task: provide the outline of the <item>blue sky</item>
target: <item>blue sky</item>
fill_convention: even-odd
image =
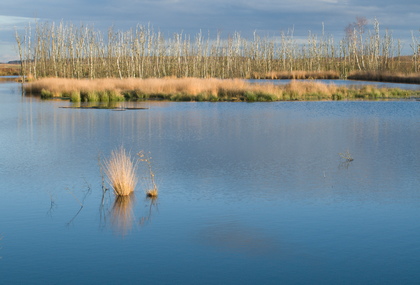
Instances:
[[[94,24],[98,29],[105,29],[113,25],[119,29],[127,29],[138,24],[151,24],[155,29],[159,29],[168,37],[174,32],[182,32],[194,35],[201,30],[206,33],[215,34],[219,31],[224,35],[237,31],[246,37],[256,30],[262,35],[278,36],[280,32],[293,28],[295,37],[307,38],[308,30],[321,35],[323,22],[326,34],[332,34],[337,41],[343,37],[345,26],[354,21],[356,17],[366,17],[369,21],[370,27],[374,17],[378,19],[381,29],[388,29],[392,31],[394,39],[402,39],[405,51],[410,51],[411,31],[420,36],[420,0],[404,0],[400,1],[388,0],[266,0],[115,0],[1,0],[0,7],[0,62],[17,59],[14,36],[15,30],[22,31],[25,26],[36,18],[42,21],[53,21],[58,22],[62,20],[74,23]]]

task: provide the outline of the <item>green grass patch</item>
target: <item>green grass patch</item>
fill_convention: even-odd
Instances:
[[[93,91],[89,91],[87,94],[87,101],[90,102],[99,102],[99,97],[98,92]]]
[[[53,93],[51,91],[44,89],[42,89],[40,93],[42,99],[49,99],[53,98]]]
[[[123,101],[125,100],[124,96],[119,92],[115,90],[110,90],[109,92],[108,90],[109,100],[110,101],[117,101],[115,102]]]
[[[97,94],[99,99],[99,103],[100,102],[106,103],[110,101],[108,92],[106,91],[98,91]]]
[[[75,103],[77,102],[81,102],[81,95],[79,91],[73,91],[72,93],[71,91],[70,97],[70,101]]]

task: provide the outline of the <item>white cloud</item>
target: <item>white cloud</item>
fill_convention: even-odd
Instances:
[[[16,50],[15,30],[17,29],[19,34],[29,23],[32,23],[37,19],[33,18],[13,16],[0,15],[0,36],[1,40],[0,45],[0,62],[5,62],[18,59],[18,56]]]
[[[11,30],[15,28],[16,27],[22,27],[28,25],[28,23],[33,22],[38,19],[33,18],[23,17],[12,16],[0,15],[0,30]]]

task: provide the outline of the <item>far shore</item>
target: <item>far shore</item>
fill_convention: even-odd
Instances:
[[[311,80],[324,79],[341,79],[356,80],[378,82],[400,83],[415,84],[420,84],[420,73],[411,73],[391,72],[381,71],[383,72],[367,71],[355,71],[351,72],[344,78],[336,71],[331,70],[327,71],[312,71],[296,70],[294,71],[283,71],[263,73],[252,73],[248,76],[244,78],[237,78],[240,79],[265,79],[269,80],[290,79],[307,79]],[[0,63],[0,77],[7,76],[20,76],[22,79],[21,69],[21,65],[19,64]],[[34,77],[30,73],[27,77],[30,81]]]
[[[1,63],[0,66],[0,76],[17,76],[21,75],[21,65],[19,64],[15,64]]]

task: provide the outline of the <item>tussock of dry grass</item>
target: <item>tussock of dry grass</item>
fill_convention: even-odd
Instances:
[[[111,184],[115,194],[118,196],[126,196],[133,192],[136,186],[137,182],[136,172],[137,168],[137,162],[133,162],[130,157],[130,156],[123,147],[122,147],[117,150],[113,150],[109,159],[106,159],[103,164],[106,176],[107,176],[110,183]]]
[[[156,198],[158,195],[158,189],[156,188],[152,188],[154,189],[151,189],[146,192],[146,196],[152,198]]]

